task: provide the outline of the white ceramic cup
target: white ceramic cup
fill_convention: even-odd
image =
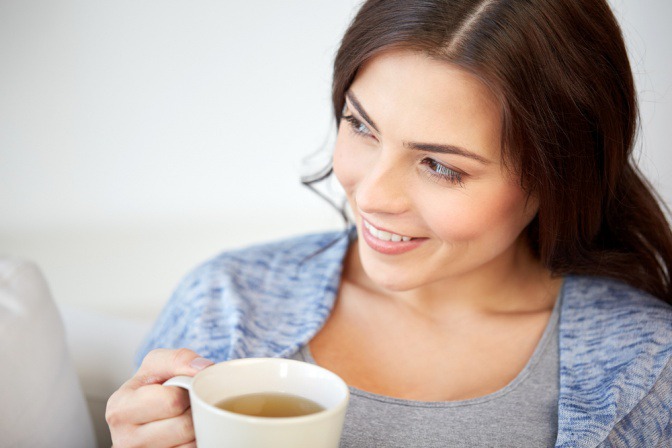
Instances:
[[[193,377],[177,376],[165,382],[163,386],[178,386],[189,390],[196,440],[198,448],[338,448],[349,397],[348,387],[342,379],[332,372],[319,366],[294,360],[271,358],[247,358],[218,363],[203,370]],[[309,399],[324,407],[323,411],[299,417],[259,417],[233,413],[213,406],[222,400],[242,395],[265,392],[293,394]]]

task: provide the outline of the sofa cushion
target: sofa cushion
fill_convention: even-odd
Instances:
[[[36,266],[29,262],[8,258],[0,258],[0,358],[2,362],[0,377],[0,432],[3,446],[29,447],[33,448],[61,446],[89,448],[96,445],[92,423],[66,341],[64,327],[45,280]]]

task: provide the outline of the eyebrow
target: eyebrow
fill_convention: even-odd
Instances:
[[[404,142],[403,145],[408,149],[431,152],[445,154],[452,154],[472,159],[486,165],[490,163],[489,160],[479,155],[458,146],[446,144],[439,144],[412,142]],[[376,132],[381,133],[375,124],[375,123],[368,115],[359,101],[351,91],[347,91],[345,95],[352,105],[353,107],[360,115]]]
[[[486,165],[490,163],[490,161],[483,157],[458,146],[441,144],[433,144],[410,142],[404,142],[404,147],[415,150],[446,154],[452,154],[472,159]]]
[[[349,99],[353,106],[361,116],[376,132],[380,132],[372,119],[368,115],[356,97],[351,91],[347,91],[346,94],[347,99]]]

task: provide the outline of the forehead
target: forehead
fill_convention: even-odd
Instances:
[[[477,77],[456,65],[429,57],[423,53],[406,50],[395,49],[386,51],[372,58],[361,67],[350,89],[355,94],[371,117],[380,127],[381,134],[409,141],[443,144],[459,144],[496,162],[500,159],[501,109],[496,98],[489,88]]]

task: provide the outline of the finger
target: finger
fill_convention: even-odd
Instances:
[[[196,448],[196,442],[191,442],[193,443],[189,443],[177,446],[172,448]]]
[[[180,416],[153,422],[139,426],[136,431],[136,436],[138,441],[142,441],[142,446],[178,446],[193,443],[195,443],[195,437],[194,433],[191,409],[189,409]]]
[[[162,349],[157,349],[150,352],[144,359],[140,367],[134,376],[127,384],[133,389],[149,384],[161,384],[167,380],[175,376],[182,375],[193,376],[201,370],[206,367],[213,364],[212,361],[202,358],[196,353],[187,349],[183,348],[178,350]]]
[[[120,405],[123,410],[124,418],[126,422],[134,424],[142,424],[174,417],[182,415],[190,406],[189,396],[188,391],[178,387],[168,387],[156,384],[142,387],[127,395],[126,399]]]

